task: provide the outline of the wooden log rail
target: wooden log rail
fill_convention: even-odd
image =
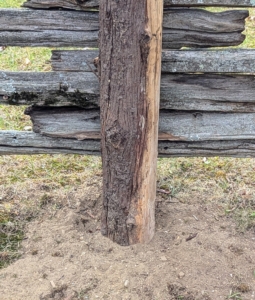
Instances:
[[[198,141],[221,140],[232,140],[255,139],[255,113],[234,113],[190,111],[171,111],[163,110],[160,112],[159,125],[159,140],[178,141]],[[33,123],[33,128],[34,132],[44,135],[52,137],[71,138],[80,140],[91,139],[100,139],[100,113],[98,109],[84,109],[76,107],[46,108],[44,107],[31,107],[25,112],[30,115]]]
[[[21,9],[0,9],[0,40],[1,45],[9,46],[54,47],[98,47],[98,33],[99,25],[97,12],[61,11],[54,11]],[[163,49],[178,49],[182,47],[220,47],[235,46],[240,44],[244,41],[245,37],[242,33],[245,28],[245,19],[249,14],[247,10],[234,10],[218,13],[213,13],[199,9],[171,9],[164,12],[163,29]],[[176,22],[181,19],[183,22]]]
[[[160,108],[176,110],[198,110],[204,111],[239,112],[255,112],[255,106],[255,81],[253,75],[224,74],[240,72],[248,74],[254,72],[255,62],[255,50],[238,50],[218,51],[211,50],[197,51],[193,50],[183,51],[162,51],[162,71]],[[98,51],[53,51],[52,60],[52,67],[56,72],[39,73],[27,72],[0,72],[0,103],[17,105],[32,104],[54,106],[74,105],[89,108],[98,107],[99,99],[99,80],[90,70],[97,71],[93,63],[94,58],[98,55]],[[207,73],[207,74],[178,74],[182,72]],[[221,72],[222,74],[211,74]],[[190,63],[191,58],[194,63]]]
[[[35,8],[63,8],[80,10],[84,10],[99,7],[99,0],[88,0],[82,3],[81,1],[73,0],[27,0],[23,5],[24,7]],[[199,6],[197,7],[206,6],[213,6],[236,7],[254,7],[255,5],[253,0],[196,0],[164,0],[164,7],[171,7]]]
[[[0,131],[0,155],[22,155],[45,154],[69,154],[92,155],[101,155],[101,148],[99,140],[82,140],[84,141],[62,138],[55,138],[44,136],[40,134],[32,132],[12,131]],[[219,141],[214,141],[190,142],[159,141],[158,148],[158,153],[159,157],[202,157],[216,156],[233,157],[255,157],[255,140],[241,140]]]

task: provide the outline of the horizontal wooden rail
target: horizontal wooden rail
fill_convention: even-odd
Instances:
[[[196,50],[163,50],[162,55],[162,72],[165,73],[243,73],[255,73],[255,49],[240,49],[218,50]],[[94,50],[71,50],[67,51],[55,50],[52,53],[51,63],[53,71],[63,71],[76,72],[85,71],[87,72],[92,70],[96,72],[96,58],[98,55],[98,51]]]
[[[232,113],[210,112],[203,112],[199,111],[195,112],[173,111],[160,111],[159,128],[159,140],[178,141],[197,141],[220,140],[232,140],[255,139],[255,113]],[[30,107],[26,113],[30,115],[33,123],[33,128],[34,132],[53,137],[72,138],[80,140],[87,139],[100,139],[100,114],[99,109],[88,110],[75,107],[47,108],[34,107]]]
[[[0,131],[0,155],[11,155],[54,154],[70,154],[93,155],[100,155],[100,140],[86,140],[82,141],[71,139],[56,138],[48,137],[32,132],[10,131]],[[199,157],[219,156],[228,157],[255,157],[255,140],[239,140],[237,141],[216,141],[194,142],[177,142],[159,141],[158,150],[158,155],[161,157]]]
[[[70,139],[53,138],[40,135],[33,132],[11,131],[0,131],[0,155],[7,154],[55,154],[59,153],[91,155],[100,155],[100,141],[98,140],[81,141]]]
[[[230,49],[228,50],[202,50],[172,51],[163,51],[162,56],[162,72],[165,73],[233,73],[255,73],[255,49]],[[77,59],[81,59],[81,57],[77,57]]]
[[[161,94],[160,109],[185,110],[197,110],[206,111],[237,112],[255,112],[255,77],[251,75],[233,75],[229,76],[225,75],[209,74],[202,75],[182,74],[163,74],[161,82]],[[87,108],[98,107],[99,99],[99,81],[95,74],[91,72],[30,72],[2,72],[0,74],[0,104],[25,105],[29,105],[34,104],[52,106],[61,106],[74,105]]]
[[[98,7],[100,1],[96,0],[88,0],[83,3],[77,4],[77,0],[27,0],[22,6],[33,8],[63,8],[81,10],[86,10],[86,9]],[[187,6],[208,6],[241,7],[251,7],[255,6],[254,1],[252,0],[223,0],[225,1],[219,0],[164,0],[165,7],[170,6],[178,6],[182,7]]]
[[[70,46],[83,47],[97,47],[98,31],[99,28],[97,12],[61,11],[56,11],[20,9],[0,9],[0,40],[1,45],[10,46],[37,46],[60,47]],[[233,10],[220,13],[212,13],[205,10],[197,9],[173,9],[167,10],[164,14],[163,29],[163,48],[168,49],[178,49],[182,47],[222,47],[233,46],[241,44],[246,37],[241,33],[245,28],[245,19],[249,13],[245,10]]]

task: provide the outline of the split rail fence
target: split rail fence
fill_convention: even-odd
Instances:
[[[249,12],[241,7],[255,7],[255,0],[164,0],[161,70],[158,155],[162,157],[187,156],[214,156],[255,157],[255,50],[248,49],[222,48],[240,45],[244,40],[245,19],[249,16]],[[94,0],[83,1],[79,0],[29,0],[22,5],[27,9],[0,9],[0,42],[2,46],[61,47],[91,48],[86,50],[53,50],[51,60],[52,72],[10,72],[0,71],[0,104],[13,105],[29,105],[25,113],[31,116],[33,124],[33,132],[8,131],[0,131],[0,154],[70,153],[100,155],[100,146],[101,130],[99,105],[100,89],[100,80],[98,42],[99,22],[98,1]],[[205,10],[202,6],[226,6],[240,8],[216,13]],[[127,244],[141,240],[135,238],[127,241],[121,236],[116,242]],[[214,51],[213,47],[222,47]]]

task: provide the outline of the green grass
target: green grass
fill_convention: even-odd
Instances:
[[[26,1],[24,0],[1,0],[0,4],[0,8],[8,8],[19,7]]]

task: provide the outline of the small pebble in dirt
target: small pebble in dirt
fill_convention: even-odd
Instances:
[[[241,284],[237,286],[237,290],[243,293],[246,293],[250,291],[250,287],[246,284],[245,283],[241,283]]]
[[[129,280],[125,280],[124,285],[124,286],[126,289],[129,285]]]
[[[178,274],[178,278],[180,279],[184,277],[185,275],[185,273],[181,272]]]
[[[162,261],[167,261],[167,258],[164,256],[163,256],[159,259]]]
[[[38,250],[36,249],[35,249],[31,251],[32,256],[33,255],[37,255],[38,254]]]

